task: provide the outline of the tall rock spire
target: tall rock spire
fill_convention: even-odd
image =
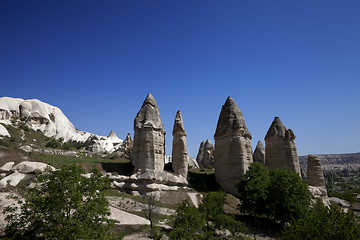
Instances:
[[[188,158],[186,142],[186,134],[183,123],[182,116],[180,111],[177,111],[174,123],[173,132],[173,138],[172,159],[172,165],[174,172],[185,177],[187,177],[188,171]]]
[[[146,98],[141,108],[137,114],[134,120],[134,130],[133,157],[133,161],[132,161],[136,171],[140,169],[148,169],[160,171],[164,170],[165,146],[165,133],[162,122],[160,116],[158,107],[156,101],[153,96],[149,93]]]
[[[265,148],[261,141],[258,141],[258,142],[253,154],[253,161],[255,162],[259,162],[263,164],[264,166],[265,164]]]
[[[216,180],[224,190],[236,195],[238,195],[237,189],[234,184],[241,179],[247,170],[250,164],[253,160],[252,159],[251,135],[247,127],[242,113],[234,100],[230,97],[228,97],[225,103],[222,107],[218,122],[216,131],[214,136],[215,142],[214,158],[215,162],[215,174]]]
[[[299,163],[295,141],[295,136],[292,130],[285,127],[280,120],[279,117],[275,117],[265,137],[265,165],[269,167],[269,169],[286,168],[294,171],[301,176],[300,168]]]

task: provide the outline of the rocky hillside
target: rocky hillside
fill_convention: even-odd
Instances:
[[[119,139],[113,131],[110,132],[109,136],[100,136],[90,133],[78,130],[74,126],[59,108],[50,105],[35,99],[26,99],[3,97],[0,100],[0,137],[8,137],[15,138],[9,130],[10,126],[18,129],[23,127],[23,131],[29,129],[42,132],[46,137],[55,139],[63,143],[68,142],[74,142],[82,146],[86,150],[97,153],[111,153],[122,147],[123,140]],[[24,138],[24,134],[21,130],[20,138]]]

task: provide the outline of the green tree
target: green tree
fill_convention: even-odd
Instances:
[[[189,205],[188,201],[183,201],[178,207],[176,211],[176,215],[174,223],[174,227],[170,234],[170,239],[181,239],[188,240],[197,239],[201,239],[203,235],[205,228],[205,218],[202,216],[197,208]]]
[[[351,240],[360,239],[360,225],[356,221],[356,219],[352,213],[345,213],[340,211],[337,207],[332,206],[329,208],[325,207],[319,200],[306,217],[295,220],[287,227],[286,227],[282,233],[282,239],[287,240],[310,240],[314,239],[321,240],[335,240],[339,239],[346,240]]]
[[[202,202],[199,206],[199,210],[204,217],[205,217],[207,224],[208,229],[210,227],[208,222],[213,222],[215,225],[215,227],[219,227],[219,225],[216,220],[217,220],[218,216],[225,214],[224,210],[223,209],[223,205],[225,204],[225,200],[226,192],[222,191],[218,191],[220,192],[211,192],[207,194],[204,198]]]
[[[270,171],[270,183],[268,187],[267,208],[268,206],[267,216],[283,225],[293,219],[297,219],[304,216],[310,210],[311,196],[306,183],[301,179],[299,175],[292,171],[285,169],[277,169]]]
[[[309,211],[311,196],[306,183],[295,172],[285,169],[278,169],[270,171],[264,166],[259,163],[252,163],[243,180],[239,181],[236,185],[239,191],[241,203],[239,207],[241,211],[250,215],[258,217],[264,215],[274,221],[283,225],[288,222],[293,218],[297,219]]]
[[[108,203],[101,190],[108,188],[110,183],[108,179],[103,177],[98,171],[94,170],[90,178],[80,175],[85,172],[80,168],[73,165],[56,171],[47,170],[37,176],[34,188],[30,189],[24,202],[17,200],[20,205],[20,209],[14,206],[7,207],[4,211],[8,224],[5,230],[6,235],[12,239],[57,239],[61,240],[66,239],[110,239],[109,230],[112,226],[114,222],[108,218],[110,214],[108,207]]]
[[[258,162],[253,162],[250,166],[243,179],[236,184],[240,194],[240,198],[241,204],[239,208],[241,212],[250,214],[252,216],[261,216],[267,212],[267,200],[269,193],[270,173],[267,167],[262,164]]]

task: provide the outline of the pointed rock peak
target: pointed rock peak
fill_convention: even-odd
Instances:
[[[243,115],[241,111],[234,100],[229,96],[226,101],[225,103],[222,107],[221,111],[217,125],[217,128],[215,133],[214,138],[220,138],[228,136],[243,136],[251,139],[251,135],[245,123],[245,121]]]
[[[260,141],[259,140],[256,146],[256,149],[262,150],[260,149],[265,149],[265,148],[262,142]]]
[[[208,140],[210,139],[207,139],[204,145],[204,149],[209,149],[213,148],[213,144]]]
[[[153,96],[149,93],[146,98],[141,108],[137,114],[136,118],[134,120],[134,130],[144,128],[163,131],[165,133],[163,130],[163,125],[160,116],[158,107],[156,101]]]
[[[131,133],[127,133],[127,137],[126,135],[125,141],[132,141],[133,140],[130,134]]]
[[[113,130],[112,129],[108,136],[110,138],[117,138],[117,136]]]
[[[271,137],[275,135],[282,137],[286,137],[285,136],[287,130],[286,128],[280,120],[279,117],[275,117],[275,118],[272,123],[265,137],[265,139]]]
[[[148,94],[146,98],[143,103],[142,107],[143,107],[148,104],[152,105],[153,107],[157,108],[157,103],[155,99],[152,95],[153,94],[149,93]]]
[[[183,123],[181,112],[179,109],[176,114],[175,120],[174,122],[173,135],[175,134],[186,135],[186,134]]]

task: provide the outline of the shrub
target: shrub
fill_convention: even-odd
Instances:
[[[5,229],[6,236],[12,239],[108,239],[110,236],[108,232],[114,221],[107,218],[110,214],[108,207],[108,203],[102,191],[110,185],[108,178],[103,178],[98,171],[94,170],[90,178],[82,176],[83,170],[73,165],[56,171],[52,171],[48,169],[43,173],[38,175],[35,181],[35,187],[29,190],[25,202],[18,200],[20,205],[20,209],[14,206],[7,207],[4,211],[8,224]]]
[[[360,239],[360,225],[356,221],[356,219],[352,213],[346,213],[342,212],[337,208],[332,206],[328,208],[322,205],[321,201],[318,201],[314,207],[306,217],[302,218],[292,221],[290,225],[283,230],[282,235],[282,239],[287,240],[305,240],[309,239],[326,240],[336,240],[334,239],[351,240]]]

